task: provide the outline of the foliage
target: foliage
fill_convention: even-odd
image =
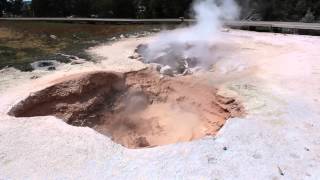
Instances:
[[[4,15],[3,14],[6,9],[7,5],[7,1],[5,0],[0,0],[0,17]]]
[[[69,16],[84,17],[97,17],[120,18],[168,18],[189,17],[190,13],[190,7],[192,4],[192,0],[33,0],[32,3],[32,13],[28,13],[40,17],[65,17]],[[313,22],[320,19],[320,0],[240,0],[236,0],[241,8],[241,18],[249,20],[282,21],[296,21]],[[24,6],[22,0],[0,0],[0,17],[5,11],[15,15],[27,14],[20,9]]]
[[[309,9],[306,14],[301,20],[301,22],[308,23],[316,22],[315,21],[315,17],[311,11],[310,9]]]
[[[0,16],[2,16],[6,13],[8,12],[13,15],[20,15],[22,12],[23,4],[23,0],[0,0]]]

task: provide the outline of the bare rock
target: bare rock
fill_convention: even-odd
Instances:
[[[61,53],[57,53],[58,56],[61,56],[67,58],[71,60],[76,60],[81,59],[79,57],[72,55],[65,54]]]
[[[54,40],[58,39],[57,38],[57,36],[55,35],[50,35],[49,37]]]
[[[156,63],[150,63],[150,65],[152,69],[157,71],[160,72],[160,71],[163,66],[163,65]]]
[[[188,68],[188,66],[185,61],[176,61],[175,67],[175,71],[176,70],[178,74],[183,74]]]
[[[79,57],[71,55],[70,54],[69,59],[74,60],[78,60],[79,58]]]
[[[32,79],[32,80],[40,78],[38,75],[33,75],[35,76],[31,76],[30,79]]]
[[[37,61],[30,64],[33,69],[38,70],[45,70],[49,68],[50,67],[54,67],[60,65],[58,64],[60,63],[55,60],[40,60],[42,61]]]
[[[141,57],[142,56],[137,53],[132,54],[134,55],[129,56],[130,59],[137,59]]]
[[[166,65],[168,66],[165,66],[160,69],[160,73],[164,75],[171,76],[175,75],[174,74],[173,70],[170,66]]]
[[[87,63],[85,62],[87,61],[79,59],[77,60],[73,60],[71,63],[71,65],[75,65]]]
[[[192,72],[190,73],[195,73],[199,72],[203,70],[201,67],[196,67],[188,69]]]
[[[53,71],[57,69],[53,66],[51,66],[46,69],[49,71]]]
[[[141,62],[145,62],[144,63],[146,62],[144,58],[143,57],[139,57],[137,60]]]
[[[40,61],[39,60],[38,67],[45,67],[52,66],[55,64],[53,62],[49,61]]]
[[[140,54],[144,52],[148,47],[148,45],[144,44],[139,44],[135,50],[136,53]]]
[[[186,76],[192,74],[192,71],[189,69],[185,69],[183,73],[181,74],[184,76]]]

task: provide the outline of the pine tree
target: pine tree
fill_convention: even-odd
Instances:
[[[307,13],[305,15],[301,20],[301,22],[307,23],[311,23],[315,21],[315,17],[310,9],[308,9]]]
[[[0,0],[0,17],[3,16],[4,12],[5,13],[7,6],[7,1],[5,0]]]

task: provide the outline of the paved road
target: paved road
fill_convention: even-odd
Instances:
[[[117,19],[111,18],[0,18],[0,20],[19,21],[72,21],[77,22],[81,21],[86,22],[129,22],[127,23],[133,22],[131,23],[140,22],[181,22],[183,21],[180,19],[125,19],[115,18]],[[193,20],[186,20],[189,21],[195,21]]]
[[[179,19],[120,19],[100,18],[0,18],[0,21],[54,21],[77,22],[92,22],[121,23],[180,23],[184,21],[185,22],[195,22],[195,20],[193,19],[183,19],[185,20]],[[271,28],[269,29],[276,28],[298,29],[303,30],[313,30],[320,31],[320,23],[311,23],[289,22],[275,22],[255,21],[228,21],[224,23],[228,26],[235,27],[256,27]]]
[[[230,21],[226,22],[226,25],[233,26],[244,27],[242,26],[262,27],[279,28],[298,29],[318,30],[320,30],[320,23],[309,23],[291,22],[275,22],[257,21]]]

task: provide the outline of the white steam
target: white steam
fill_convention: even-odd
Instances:
[[[175,61],[177,57],[188,58],[197,58],[200,64],[206,66],[213,63],[214,59],[212,59],[212,46],[218,41],[221,36],[221,30],[224,20],[232,20],[237,18],[239,14],[239,9],[237,4],[232,0],[196,0],[193,4],[193,10],[195,14],[196,22],[194,25],[186,28],[182,28],[172,31],[162,32],[149,44],[147,49],[143,53],[144,58],[149,62],[159,62],[159,57],[163,57],[160,63],[170,65],[170,61]]]
[[[220,3],[215,0],[199,0],[194,3],[193,7],[194,13],[195,11],[196,24],[190,28],[184,29],[185,31],[183,35],[189,40],[196,41],[205,41],[209,40],[208,38],[215,34],[217,35],[220,31],[223,24],[222,20],[231,20],[237,18],[239,13],[237,4],[232,0],[225,0]]]

